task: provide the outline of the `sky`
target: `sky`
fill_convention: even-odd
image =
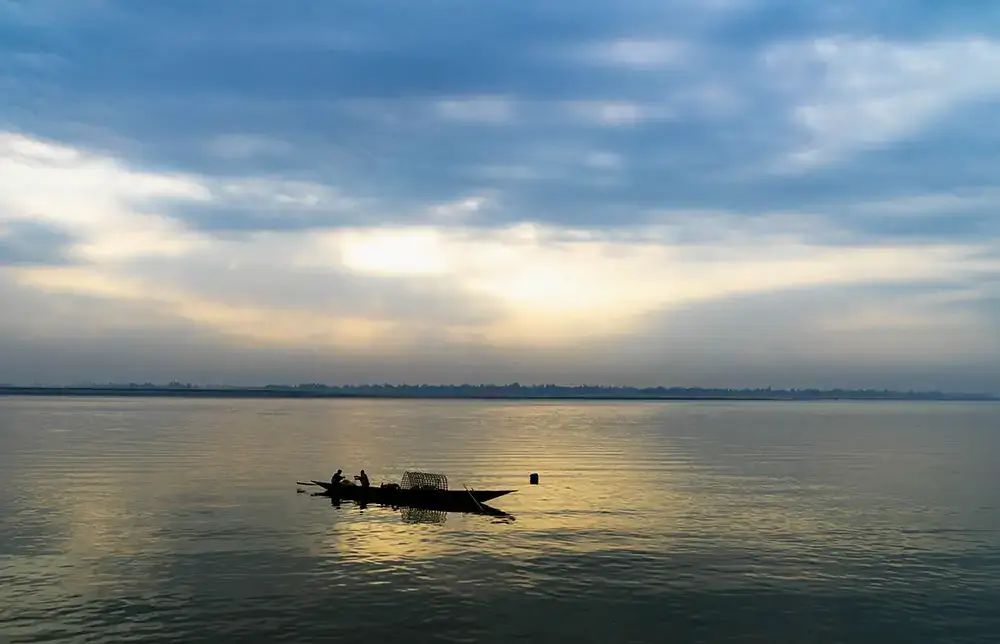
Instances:
[[[809,0],[356,0],[114,2],[110,0],[0,0],[0,382],[23,384],[132,381],[260,384],[271,382],[493,382],[750,387],[877,387],[1000,393],[1000,3],[983,1],[875,0],[839,4]]]

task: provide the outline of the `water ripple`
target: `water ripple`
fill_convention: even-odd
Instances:
[[[401,401],[4,400],[0,402],[0,640],[15,642],[308,642],[345,639],[370,641],[785,642],[994,642],[1000,622],[1000,492],[994,482],[993,455],[1000,446],[998,405],[962,405],[542,403]],[[440,523],[406,523],[398,510],[341,505],[295,492],[294,480],[327,477],[335,468],[366,469],[374,481],[396,480],[405,468],[444,471],[455,486],[518,488],[495,504],[517,517],[513,524],[451,513]],[[526,485],[529,472],[541,473],[541,486]]]

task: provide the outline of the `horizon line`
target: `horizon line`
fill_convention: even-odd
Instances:
[[[784,396],[805,397],[835,397],[950,398],[1000,400],[997,394],[990,392],[968,392],[908,389],[900,390],[870,387],[860,388],[777,387],[772,386],[740,387],[657,385],[560,384],[546,383],[522,384],[516,381],[505,383],[376,383],[330,384],[317,382],[289,383],[271,383],[260,385],[237,385],[220,383],[198,384],[173,380],[165,384],[149,382],[94,382],[65,385],[41,384],[23,385],[0,382],[0,389],[5,393],[31,392],[137,391],[203,392],[262,393],[276,394],[282,392],[303,394],[328,392],[359,396],[376,396],[388,394],[450,393],[464,398],[476,393],[512,394],[522,397],[554,397],[562,393],[598,397],[619,394],[647,397],[660,397],[684,395],[693,397],[747,395],[758,397]]]

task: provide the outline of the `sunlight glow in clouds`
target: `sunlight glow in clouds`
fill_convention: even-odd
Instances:
[[[475,324],[471,330],[495,344],[513,347],[571,345],[588,336],[632,332],[643,315],[687,303],[749,293],[822,285],[959,279],[968,271],[998,269],[997,262],[971,258],[980,247],[952,245],[877,247],[814,246],[792,236],[740,229],[737,218],[700,214],[702,238],[693,244],[676,240],[677,226],[653,223],[637,231],[638,240],[603,238],[600,232],[527,223],[492,229],[416,226],[384,229],[348,227],[256,235],[233,241],[215,240],[155,211],[156,199],[219,201],[243,196],[231,190],[213,193],[201,179],[135,172],[114,161],[65,147],[7,134],[2,189],[4,211],[9,219],[35,219],[62,225],[78,237],[73,254],[84,265],[58,268],[21,268],[16,274],[21,282],[36,288],[144,303],[159,313],[170,313],[239,337],[267,343],[296,344],[310,328],[309,341],[349,347],[393,336],[395,344],[407,344],[405,324],[371,315],[345,316],[323,310],[288,310],[261,301],[252,307],[200,296],[198,282],[164,284],[142,274],[140,259],[158,256],[187,264],[208,256],[266,258],[272,280],[294,282],[296,266],[350,272],[363,276],[445,282],[458,292],[493,302],[503,314],[491,322]],[[891,312],[866,312],[867,322],[900,323]],[[60,185],[60,190],[45,191],[46,185]],[[470,327],[456,319],[456,330]],[[245,185],[263,185],[248,178]]]
[[[369,232],[353,231],[335,234],[336,240],[342,248],[341,262],[349,269],[364,273],[396,275],[425,275],[429,276],[442,275],[450,272],[438,234],[432,230],[399,230],[388,232]]]

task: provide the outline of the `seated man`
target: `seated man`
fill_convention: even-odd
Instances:
[[[340,484],[344,478],[342,474],[342,470],[338,469],[331,478],[331,484],[336,485]]]

